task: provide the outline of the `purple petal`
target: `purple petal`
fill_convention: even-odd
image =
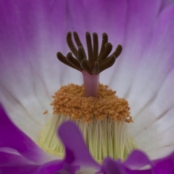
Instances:
[[[57,160],[48,162],[49,163],[42,164],[41,166],[33,163],[22,156],[14,154],[12,154],[4,152],[0,152],[0,172],[6,174],[14,174],[14,170],[17,174],[54,174],[60,172],[60,173],[64,171],[65,173],[65,171],[71,174],[74,174],[77,169],[80,169],[75,166],[72,166],[64,161]]]
[[[27,164],[32,164],[32,162],[28,160],[24,157],[20,155],[10,153],[4,152],[0,152],[0,166],[1,166],[5,165],[3,166],[14,165],[12,166],[17,165],[23,165],[29,163]]]
[[[66,148],[67,149],[73,152],[75,159],[74,165],[75,164],[85,166],[89,166],[97,168],[99,168],[99,164],[95,162],[93,158],[91,156],[86,146],[82,136],[79,129],[78,128],[73,122],[68,121],[68,122],[63,123],[60,127],[58,131],[58,134],[63,144]]]
[[[39,170],[38,171],[39,174],[58,174],[62,172],[62,173],[75,174],[75,172],[80,168],[76,166],[72,166],[64,161],[54,160],[56,161],[52,161],[45,164],[41,166]]]
[[[173,174],[174,168],[174,153],[173,153],[166,157],[162,159],[159,159],[154,161],[150,161],[146,154],[138,150],[134,150],[129,156],[125,162],[123,163],[126,168],[127,172],[131,174],[140,174],[138,173],[147,174],[164,174],[162,173],[169,174]],[[149,166],[150,168],[151,169],[144,170],[140,169],[145,166]],[[136,170],[132,170],[132,169],[136,169]],[[140,170],[137,170],[138,168]]]
[[[71,150],[66,149],[65,159],[60,161],[61,160],[57,160],[49,162],[41,166],[41,168],[39,170],[40,173],[43,174],[48,174],[57,172],[61,172],[60,173],[64,171],[65,173],[65,171],[72,174],[79,169],[79,166],[73,166],[72,164],[74,161],[75,160],[73,152],[69,151]]]
[[[15,97],[24,100],[24,94],[30,96],[31,93],[36,93],[39,99],[43,102],[46,108],[46,102],[44,102],[43,97],[49,98],[48,94],[52,95],[62,83],[70,83],[69,78],[74,82],[76,82],[77,76],[72,76],[70,72],[76,72],[68,70],[64,65],[58,63],[55,55],[58,50],[65,52],[67,47],[66,45],[65,38],[66,32],[76,30],[84,34],[85,30],[99,32],[100,34],[105,31],[110,35],[111,42],[115,45],[119,44],[123,44],[126,40],[130,38],[130,31],[132,37],[136,36],[141,40],[146,38],[145,34],[149,33],[150,27],[148,28],[154,20],[162,7],[164,1],[160,0],[149,1],[140,1],[136,0],[130,3],[125,0],[121,1],[115,1],[111,0],[107,1],[102,0],[98,1],[81,1],[77,0],[69,1],[53,1],[55,2],[45,0],[32,3],[33,2],[26,0],[28,1],[18,1],[16,4],[12,1],[2,1],[0,5],[2,9],[0,34],[2,35],[2,47],[1,51],[2,57],[1,64],[4,71],[1,74],[3,83],[7,89],[15,95]],[[55,74],[60,74],[60,72],[64,72],[64,78],[55,76]],[[31,102],[32,107],[35,107],[39,104]],[[80,78],[79,73],[73,73]],[[32,79],[32,83],[25,79]],[[131,61],[129,56],[124,56]],[[37,82],[37,87],[34,87],[35,82]],[[36,91],[32,88],[37,88],[40,89]],[[18,85],[22,86],[22,91],[18,86]],[[21,102],[26,106],[25,101]],[[107,81],[108,78],[101,79]],[[31,112],[32,109],[27,109]],[[123,87],[128,85],[121,85]],[[143,45],[138,43],[137,45]],[[9,66],[13,63],[13,66]],[[27,89],[27,92],[23,90]]]
[[[41,163],[47,160],[48,160],[48,156],[28,137],[11,122],[3,109],[1,105],[0,108],[0,147],[8,147],[16,150],[22,155],[28,159],[34,162]]]
[[[142,157],[142,154],[138,154],[138,150],[136,156],[137,158],[135,163],[135,160],[136,159],[132,159],[134,162],[131,162],[129,158],[129,162],[125,165],[126,164],[119,162],[121,161],[115,161],[112,159],[108,158],[107,157],[104,161],[102,165],[102,170],[99,172],[97,173],[101,174],[99,173],[110,174],[115,174],[113,173],[118,174],[154,174],[153,170],[149,169],[145,169],[133,170],[131,169],[133,164],[138,163],[139,158],[139,156],[141,161]],[[146,162],[147,161],[142,162],[145,164]],[[133,158],[133,157],[134,156],[130,157]],[[131,168],[128,167],[132,166],[131,167]],[[159,173],[154,173],[157,174]]]
[[[63,162],[59,160],[54,160],[56,161],[52,161],[45,164],[40,167],[39,172],[39,173],[43,174],[41,173],[45,174],[54,173],[61,170],[64,166],[64,163]]]
[[[172,153],[172,154],[165,158],[158,160],[155,161],[154,170],[155,173],[160,174],[165,174],[163,173],[168,174],[173,174],[174,172],[174,153]]]
[[[51,101],[51,97],[56,90],[61,86],[59,75],[62,70],[61,66],[67,67],[57,61],[56,54],[57,51],[65,50],[61,47],[66,45],[66,34],[64,22],[65,21],[66,1],[63,0],[59,1],[51,1],[47,0],[32,2],[29,0],[24,1],[20,0],[17,2],[13,2],[13,0],[2,0],[0,3],[0,77],[1,80],[0,85],[0,95],[1,101],[7,110],[9,115],[19,127],[31,137],[36,140],[40,131],[41,127],[45,124],[46,120],[42,113],[49,108]],[[77,72],[77,77],[81,75],[81,74]]]
[[[145,166],[150,165],[150,166],[152,165],[150,160],[149,159],[146,155],[146,154],[139,150],[134,150],[128,157],[124,163],[125,166],[131,169],[140,169]]]
[[[112,159],[108,158],[107,157],[104,161],[102,165],[102,168],[101,173],[103,172],[105,174],[115,174],[113,173],[118,174],[154,174],[153,170],[149,169],[144,169],[134,170],[130,169],[136,164],[137,166],[138,160],[142,160],[141,161],[139,164],[141,163],[141,165],[148,164],[145,162],[147,162],[144,157],[141,157],[144,155],[140,153],[142,152],[135,151],[134,155],[132,152],[132,156],[128,157],[131,158],[135,158],[136,155],[137,159],[128,159],[130,160],[126,162],[126,166],[125,164],[120,162],[121,161],[115,161]],[[141,159],[144,158],[143,160]],[[156,172],[155,174],[157,174]]]
[[[122,45],[123,43],[123,52],[117,61],[116,65],[110,70],[113,71],[112,77],[110,80],[108,77],[110,84],[110,86],[118,91],[118,95],[123,96],[127,95],[132,84],[132,80],[134,79],[137,68],[139,65],[142,59],[142,54],[148,45],[152,33],[154,24],[160,13],[166,6],[166,5],[165,1],[161,0],[154,0],[153,2],[150,0],[133,0],[135,1],[128,0],[126,4],[126,21],[124,25],[125,26],[124,39]],[[116,26],[116,24],[115,23],[115,28],[121,27],[123,26]],[[116,37],[113,32],[111,35]],[[119,19],[122,20],[122,17]]]
[[[127,174],[125,169],[123,165],[119,162],[117,162],[109,158],[106,158],[103,163],[102,168],[102,169],[104,173],[105,174],[115,174],[113,173],[118,174]]]
[[[0,167],[0,172],[3,174],[15,174],[13,173],[20,174],[38,174],[38,166],[36,165],[16,165],[18,166],[14,165],[16,166],[6,166]]]
[[[153,171],[148,169],[149,170],[132,170],[126,169],[127,174],[154,174],[154,172]],[[157,174],[156,172],[155,174]],[[166,172],[166,174],[167,174],[167,173]]]
[[[148,47],[145,52],[142,63],[138,70],[130,90],[130,95],[128,96],[131,106],[132,113],[135,117],[134,127],[130,128],[134,139],[136,142],[138,147],[143,149],[152,159],[163,157],[163,156],[172,152],[174,148],[174,144],[173,135],[174,131],[173,127],[174,119],[173,115],[174,111],[174,102],[173,87],[174,83],[173,79],[174,73],[174,58],[173,60],[174,52],[174,43],[172,38],[174,37],[174,24],[173,20],[174,12],[174,4],[164,10],[157,21],[155,27],[151,40]],[[140,96],[138,100],[137,101],[137,96]]]

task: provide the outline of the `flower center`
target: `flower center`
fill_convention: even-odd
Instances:
[[[53,97],[54,101],[50,104],[53,106],[53,116],[50,121],[46,124],[41,133],[39,144],[43,148],[49,152],[60,156],[64,156],[64,150],[56,134],[57,129],[61,123],[67,120],[72,120],[78,125],[82,132],[85,141],[91,153],[96,160],[101,161],[107,156],[117,159],[125,159],[135,146],[132,139],[128,134],[127,129],[128,123],[133,122],[130,113],[130,109],[128,103],[125,99],[116,97],[116,92],[111,90],[105,85],[99,84],[99,73],[113,65],[116,59],[120,54],[122,50],[122,46],[118,45],[114,52],[110,55],[109,55],[112,49],[112,45],[108,41],[108,37],[106,33],[103,34],[102,44],[99,54],[98,49],[98,35],[93,32],[93,48],[91,36],[87,31],[86,35],[86,39],[88,54],[88,59],[78,35],[75,31],[73,35],[78,48],[76,48],[72,40],[70,31],[67,35],[67,42],[72,53],[68,53],[66,57],[58,51],[57,55],[58,59],[65,64],[82,72],[84,81],[84,85],[80,86],[73,84],[63,86],[57,91]]]

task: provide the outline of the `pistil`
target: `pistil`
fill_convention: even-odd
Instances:
[[[99,79],[99,75],[92,75],[85,71],[82,71],[83,76],[84,88],[84,96],[87,97],[91,97],[89,96],[96,97],[98,96],[98,91]]]
[[[111,55],[112,48],[112,44],[108,42],[108,35],[103,32],[101,48],[99,52],[98,35],[94,32],[91,38],[90,33],[86,33],[87,54],[77,33],[73,32],[74,43],[72,37],[72,33],[67,33],[67,43],[71,51],[66,56],[59,52],[57,54],[58,59],[63,63],[81,72],[83,76],[83,80],[84,84],[80,86],[79,85],[71,84],[61,87],[53,96],[53,101],[51,104],[53,107],[53,116],[44,127],[42,131],[39,143],[42,148],[49,152],[60,156],[64,156],[64,151],[59,139],[57,139],[56,130],[63,121],[70,120],[76,123],[82,132],[85,141],[87,146],[95,159],[101,162],[105,157],[109,156],[118,159],[125,159],[127,156],[135,147],[134,143],[127,130],[127,124],[133,122],[132,118],[130,115],[130,109],[127,100],[116,96],[116,91],[111,90],[108,86],[99,83],[99,74],[106,69],[112,66],[122,51],[122,46],[119,44]]]
[[[117,57],[121,54],[122,50],[122,46],[118,45],[114,52],[110,55],[109,54],[111,53],[112,49],[112,44],[108,42],[108,37],[106,33],[103,33],[102,39],[102,43],[101,48],[99,53],[98,48],[99,50],[98,41],[98,35],[95,33],[93,33],[93,38],[92,40],[89,32],[86,33],[86,41],[88,53],[88,57],[87,55],[77,33],[75,31],[73,34],[77,47],[74,44],[72,40],[72,34],[69,32],[67,35],[67,42],[69,47],[71,51],[65,56],[60,52],[57,53],[57,56],[60,61],[65,64],[77,70],[82,72],[84,81],[84,96],[87,97],[97,97],[98,86],[99,82],[99,74],[106,69],[112,66],[114,63]],[[92,41],[93,39],[93,44],[92,45]]]

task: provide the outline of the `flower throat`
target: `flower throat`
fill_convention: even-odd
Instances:
[[[116,159],[125,159],[135,146],[127,131],[127,124],[133,122],[130,113],[130,109],[128,103],[125,99],[117,97],[115,91],[108,89],[108,86],[99,84],[99,74],[106,69],[112,66],[122,51],[122,46],[118,45],[114,52],[110,54],[112,50],[112,44],[108,42],[108,37],[106,33],[103,33],[101,47],[99,52],[98,35],[94,32],[92,39],[90,33],[86,33],[87,55],[77,33],[73,32],[74,39],[76,46],[73,43],[71,31],[67,35],[67,42],[71,51],[65,56],[60,52],[57,53],[58,59],[63,63],[81,72],[83,76],[84,85],[80,86],[73,84],[63,86],[54,94],[52,103],[53,109],[53,116],[49,122],[44,127],[41,133],[39,144],[44,149],[49,152],[60,156],[64,156],[64,150],[61,144],[60,140],[58,140],[56,135],[57,129],[61,123],[67,120],[71,120],[78,125],[82,133],[87,146],[94,158],[98,161],[102,161],[105,157],[109,156]]]

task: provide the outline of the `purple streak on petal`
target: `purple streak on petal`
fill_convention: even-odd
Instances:
[[[66,148],[67,149],[73,152],[75,158],[75,162],[73,163],[87,166],[92,166],[98,168],[99,168],[99,164],[96,162],[95,161],[90,154],[86,146],[82,136],[79,129],[78,128],[73,122],[68,121],[64,123],[59,127],[58,134],[63,144]]]
[[[10,120],[6,114],[1,105],[0,107],[0,147],[8,147],[16,150],[22,155],[31,161],[40,163],[46,160],[47,156],[33,141],[15,126]]]
[[[139,150],[134,150],[128,157],[124,163],[125,166],[132,169],[139,169],[147,165],[153,166],[152,165],[152,164],[148,157],[147,158],[146,154]]]

